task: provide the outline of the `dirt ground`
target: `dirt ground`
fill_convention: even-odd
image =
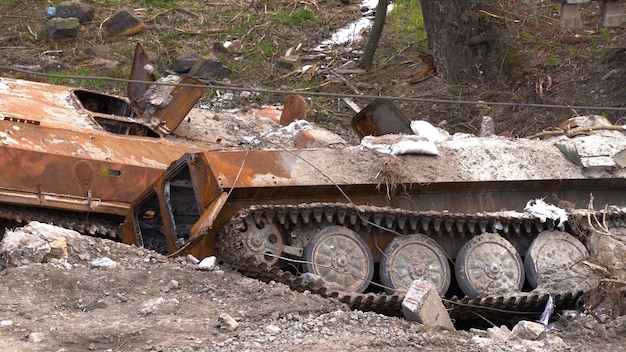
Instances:
[[[416,350],[434,351],[571,350],[579,351],[618,350],[626,346],[626,315],[602,324],[578,311],[558,312],[550,330],[535,340],[520,339],[498,329],[469,329],[452,332],[433,330],[402,318],[351,310],[342,303],[314,295],[295,292],[282,284],[261,282],[241,275],[225,266],[213,271],[203,271],[181,259],[168,259],[151,252],[101,239],[85,237],[75,240],[75,253],[66,260],[2,268],[0,281],[0,351],[172,351],[251,350],[317,351]],[[584,30],[566,31],[558,27],[558,11],[541,1],[527,7],[520,0],[502,7],[503,36],[524,42],[520,51],[528,63],[515,81],[490,85],[479,80],[470,84],[452,85],[436,77],[418,77],[425,66],[412,43],[402,43],[385,31],[371,72],[342,75],[348,80],[327,77],[331,67],[318,72],[319,86],[301,91],[353,94],[386,95],[439,99],[565,105],[624,106],[623,89],[626,79],[623,66],[626,44],[625,26],[611,29],[601,28],[595,3],[584,9]],[[79,39],[61,44],[42,40],[45,10],[49,4],[44,1],[7,1],[0,5],[0,27],[20,29],[0,34],[0,64],[38,70],[43,58],[53,58],[76,72],[93,64],[88,52],[128,64],[136,40],[153,46],[148,48],[159,52],[164,70],[173,57],[189,50],[202,50],[228,38],[217,35],[211,37],[177,36],[182,45],[174,50],[161,44],[157,36],[184,12],[167,12],[151,21],[147,32],[132,38],[103,38],[98,29],[102,19],[114,10],[98,7],[94,22],[85,25]],[[516,106],[395,101],[409,119],[425,119],[452,132],[477,133],[482,114],[494,117],[497,133],[522,137],[552,127],[570,116],[594,113],[604,114],[615,124],[624,124],[624,111]],[[315,1],[249,2],[248,12],[253,13],[282,6],[311,8],[326,26],[336,28],[361,15],[360,7],[354,1],[348,6],[339,1]],[[350,140],[355,138],[348,125],[352,114],[335,99],[311,98],[310,119]],[[271,61],[251,73],[231,75],[229,84],[240,86],[282,87],[307,78],[304,74],[289,75],[276,69]],[[330,34],[326,31],[301,28],[292,37],[287,33],[276,33],[279,55],[301,42],[310,49]],[[232,107],[282,102],[283,97],[271,94],[235,99]],[[106,256],[118,264],[109,268],[91,266],[93,260]],[[338,66],[358,56],[342,50],[332,61]],[[236,320],[238,328],[231,328],[219,319],[224,313]],[[246,2],[233,0],[220,2],[217,8]],[[363,107],[371,100],[354,98]],[[132,7],[132,1],[119,2]],[[105,1],[92,1],[97,6]]]

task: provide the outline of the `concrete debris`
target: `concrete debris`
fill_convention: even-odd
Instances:
[[[325,284],[324,283],[319,275],[313,274],[315,273],[306,272],[301,275],[301,276],[306,283],[313,283],[314,287],[321,287]]]
[[[431,327],[438,327],[450,330],[455,330],[454,326],[451,321],[449,316],[438,294],[437,289],[430,281],[418,279],[413,281],[402,303],[402,311],[404,316],[409,320],[416,321]]]
[[[539,336],[543,333],[545,328],[543,324],[529,321],[521,321],[512,328],[512,334],[522,339],[527,340],[535,340],[539,338]]]
[[[265,326],[264,331],[271,335],[275,335],[279,333],[280,333],[281,329],[277,326],[272,324]]]
[[[7,266],[19,266],[34,263],[42,263],[45,257],[51,251],[49,244],[44,240],[35,235],[19,232],[15,232],[8,230],[5,234],[4,238],[0,246],[0,252],[5,259]]]
[[[186,262],[196,265],[198,265],[200,262],[200,260],[196,258],[196,257],[191,254],[188,254],[186,257]]]
[[[217,258],[214,256],[210,256],[205,258],[198,264],[198,269],[208,271],[213,271],[216,267],[217,262]]]
[[[154,298],[147,301],[142,304],[138,311],[139,315],[146,316],[144,315],[154,314],[158,307],[166,301],[163,297],[156,297],[158,298]]]
[[[223,314],[220,314],[217,320],[216,325],[219,329],[219,330],[224,332],[237,330],[236,329],[239,327],[239,323],[233,318],[229,315],[225,313],[221,313]]]
[[[479,131],[479,137],[489,137],[494,136],[496,135],[495,130],[495,124],[492,117],[488,116],[483,116],[481,120]]]
[[[32,343],[39,343],[43,342],[45,334],[38,332],[32,332],[28,334],[28,341]]]
[[[89,266],[93,268],[104,269],[116,267],[118,263],[107,257],[103,257],[101,258],[97,258],[91,261]]]

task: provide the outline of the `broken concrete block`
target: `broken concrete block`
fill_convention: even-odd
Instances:
[[[46,25],[45,30],[46,35],[49,40],[57,42],[65,42],[70,40],[76,37],[78,33],[78,29],[80,24],[78,19],[74,18],[51,18]]]
[[[402,303],[402,311],[404,316],[409,320],[416,321],[431,327],[439,327],[451,330],[455,329],[434,285],[430,281],[418,279],[413,281]]]
[[[82,3],[78,1],[64,1],[59,4],[56,8],[56,17],[63,18],[77,18],[81,24],[82,23],[90,21],[93,19],[95,12],[95,6],[88,4]]]
[[[583,29],[583,24],[581,16],[579,12],[578,4],[571,4],[561,4],[560,11],[560,24],[562,28],[571,29]]]
[[[8,266],[19,266],[27,264],[43,262],[44,258],[50,253],[51,249],[47,241],[34,234],[27,233],[21,229],[16,229],[15,231],[7,230],[2,241],[0,243],[0,257],[4,258]]]
[[[67,250],[68,245],[65,239],[59,238],[57,239],[52,240],[54,241],[49,242],[50,249],[50,253],[46,256],[47,259],[54,258],[63,259],[67,259],[68,257],[68,248]]]
[[[544,329],[544,325],[539,323],[528,321],[521,321],[515,325],[512,330],[512,334],[524,340],[536,340],[543,333]]]
[[[232,331],[236,330],[239,326],[239,323],[233,318],[229,315],[225,313],[221,313],[223,314],[220,314],[217,320],[216,325],[221,332],[225,332]]]
[[[132,10],[125,8],[119,10],[111,16],[111,18],[104,22],[104,26],[109,32],[118,37],[125,36],[131,36],[135,34],[139,33],[145,30],[146,26],[140,18],[136,16]]]
[[[626,15],[623,10],[621,3],[616,1],[615,2],[611,1],[600,1],[601,15],[601,20],[604,27],[619,27],[626,19]]]
[[[217,263],[217,258],[214,256],[210,256],[205,258],[198,264],[198,269],[203,270],[210,271],[214,270]]]

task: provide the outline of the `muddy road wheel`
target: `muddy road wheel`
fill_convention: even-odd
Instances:
[[[427,279],[434,285],[440,295],[445,294],[448,289],[451,277],[451,273],[446,254],[434,240],[424,235],[418,234],[414,234],[395,238],[386,248],[380,263],[380,273],[381,281],[386,287],[385,289],[389,294],[406,292],[414,279]]]
[[[304,270],[319,276],[324,284],[337,289],[361,293],[369,286],[373,276],[374,264],[372,255],[365,241],[356,233],[347,228],[340,226],[332,226],[320,230],[311,240],[305,249],[304,258]]]
[[[252,255],[260,262],[266,263],[271,266],[277,262],[282,252],[283,244],[282,237],[276,225],[263,223],[257,226],[252,218],[247,218],[246,223],[247,229],[242,233],[243,241],[243,245],[246,249],[246,256]]]
[[[498,234],[484,233],[473,238],[464,245],[457,255],[455,263],[455,275],[459,286],[466,295],[472,298],[482,295],[499,294],[507,292],[520,291],[523,286],[525,274],[521,258],[518,252],[512,244]]]
[[[585,246],[573,236],[567,233],[559,231],[545,231],[540,233],[527,250],[524,262],[527,280],[533,289],[537,287],[541,282],[541,278],[549,275],[567,272],[589,255]]]

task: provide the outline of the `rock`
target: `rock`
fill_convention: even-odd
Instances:
[[[498,343],[503,343],[507,341],[511,336],[511,332],[506,326],[502,325],[501,327],[496,327],[488,328],[487,331],[487,337],[492,340]]]
[[[488,116],[483,116],[481,120],[479,132],[479,136],[482,137],[490,137],[495,135],[495,124],[492,117]]]
[[[169,284],[168,282],[168,287],[171,289],[179,289],[180,287],[180,285],[178,281],[174,280],[170,280]]]
[[[186,73],[190,71],[193,66],[201,57],[197,52],[188,52],[175,58],[172,63],[171,66],[172,71],[179,73]]]
[[[200,260],[196,258],[196,257],[191,254],[188,254],[186,257],[186,262],[189,263],[194,264],[196,265],[200,263]]]
[[[207,57],[202,57],[198,59],[189,71],[189,75],[197,77],[201,79],[207,79],[217,77],[222,77],[230,75],[231,70],[226,67],[213,55]]]
[[[68,246],[66,240],[61,238],[57,238],[59,239],[54,239],[53,241],[49,242],[50,250],[50,252],[47,257],[48,260],[52,258],[61,259],[67,259],[68,257],[68,252],[67,248]]]
[[[43,342],[44,338],[44,333],[32,332],[28,334],[28,341],[32,343],[39,343]]]
[[[219,315],[219,316],[216,324],[220,331],[226,332],[227,331],[233,331],[237,329],[239,325],[239,323],[233,318],[229,315],[225,313],[223,313]]]
[[[139,315],[145,316],[146,315],[154,313],[161,304],[165,301],[163,297],[157,297],[159,298],[154,298],[147,301],[142,304],[138,311]]]
[[[107,257],[103,257],[101,258],[97,258],[91,261],[90,263],[90,267],[95,268],[110,268],[114,267],[118,265],[117,262],[114,261]]]
[[[145,30],[146,26],[141,19],[134,14],[132,10],[125,8],[119,10],[111,16],[111,17],[108,21],[104,22],[104,26],[109,32],[118,37],[125,36],[131,36],[141,32]]]
[[[439,327],[450,330],[455,330],[455,329],[436,289],[430,281],[418,279],[413,281],[402,303],[402,311],[404,316],[409,320],[416,321],[430,327]]]
[[[84,23],[93,19],[95,12],[95,6],[88,4],[82,3],[78,1],[65,1],[57,5],[56,8],[55,16],[61,18],[74,18],[78,19],[80,23]]]
[[[217,258],[214,256],[210,256],[205,258],[198,264],[198,269],[203,270],[210,271],[214,270],[217,262]]]
[[[76,37],[78,33],[78,29],[80,24],[78,18],[53,18],[48,21],[45,28],[45,32],[48,39],[49,40],[57,42],[66,42]]]
[[[51,249],[47,241],[35,235],[24,232],[23,229],[16,229],[15,231],[7,230],[2,241],[0,244],[0,256],[5,258],[6,264],[9,266],[19,266],[34,263],[41,263],[48,254]]]
[[[271,335],[275,335],[279,333],[281,330],[278,326],[272,324],[265,326],[264,331]]]
[[[46,58],[41,61],[40,65],[43,72],[48,73],[53,72],[57,72],[69,70],[69,66],[65,65],[64,64],[57,61],[49,58]]]
[[[117,61],[105,58],[99,57],[95,57],[88,63],[90,67],[91,67],[93,72],[102,72],[109,71],[117,69],[120,65],[121,64]]]
[[[291,71],[300,70],[301,68],[300,57],[296,55],[289,55],[278,59],[276,62],[276,67],[287,71]]]
[[[536,340],[544,331],[544,326],[539,323],[528,321],[521,321],[515,325],[512,330],[512,334],[522,339],[527,340]]]

